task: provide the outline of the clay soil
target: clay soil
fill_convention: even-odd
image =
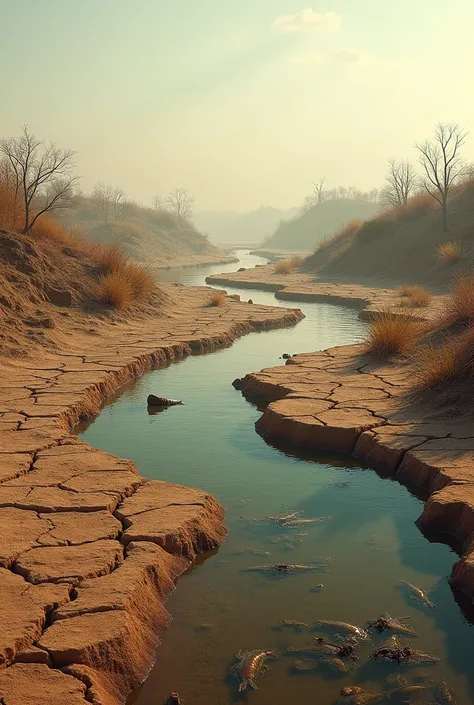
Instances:
[[[3,617],[0,641],[0,701],[6,705],[85,705],[118,705],[143,681],[155,659],[161,635],[171,618],[164,605],[178,578],[201,552],[215,547],[225,538],[224,510],[212,496],[199,490],[142,478],[132,463],[91,447],[73,435],[75,424],[97,414],[103,401],[123,385],[149,369],[196,352],[205,352],[230,344],[237,337],[255,330],[295,324],[302,316],[301,311],[246,304],[228,296],[220,306],[209,307],[209,289],[164,285],[145,302],[119,313],[94,302],[90,294],[97,277],[96,264],[82,252],[53,243],[35,243],[32,239],[1,233],[1,279],[0,434],[0,596]]]

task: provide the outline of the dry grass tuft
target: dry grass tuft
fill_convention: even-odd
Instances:
[[[452,292],[446,304],[446,310],[443,319],[444,323],[452,323],[456,321],[461,323],[466,322],[470,323],[474,322],[474,273],[460,275],[455,281]]]
[[[425,212],[429,210],[434,208],[437,204],[434,198],[427,193],[421,193],[414,196],[409,199],[405,207],[403,208],[404,212],[412,213],[413,212],[420,211]]]
[[[275,264],[274,269],[275,273],[280,274],[289,274],[303,264],[303,257],[296,256],[288,260],[283,260]]]
[[[457,262],[461,259],[462,255],[462,248],[460,243],[456,241],[452,240],[453,241],[447,241],[439,245],[436,251],[436,256],[441,259],[447,264],[452,264]]]
[[[225,293],[221,291],[214,291],[210,294],[209,301],[209,306],[220,306],[224,304],[227,298]]]
[[[460,343],[459,338],[439,346],[428,345],[417,350],[417,356],[415,368],[415,378],[416,380],[414,389],[418,392],[432,390],[438,387],[442,387],[451,382],[459,373],[460,351]]]
[[[145,299],[157,290],[157,285],[151,274],[147,268],[141,265],[130,262],[127,262],[123,267],[110,271],[100,278],[97,288],[97,299],[118,309],[123,309],[131,304]]]
[[[431,303],[432,295],[430,291],[422,286],[418,285],[402,285],[398,290],[402,298],[399,305],[403,307],[417,308],[426,307]]]
[[[99,266],[107,272],[110,273],[119,271],[128,265],[128,259],[118,244],[106,244],[98,243],[92,246],[93,250],[93,254]]]
[[[352,240],[344,244],[340,247],[330,256],[329,261],[332,263],[338,262],[340,260],[350,251],[353,245]]]
[[[384,309],[376,314],[370,322],[368,338],[366,342],[366,352],[373,354],[379,357],[387,357],[396,354],[403,354],[408,353],[418,340],[421,330],[420,324],[415,318],[412,312],[408,311],[402,312],[394,312],[390,309]]]
[[[100,278],[97,288],[97,299],[103,303],[110,305],[118,309],[122,309],[126,307],[132,302],[133,294],[131,283],[124,270],[118,271],[110,272]]]

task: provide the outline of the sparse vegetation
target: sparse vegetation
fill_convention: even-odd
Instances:
[[[470,323],[474,322],[474,273],[460,275],[456,280],[449,298],[446,304],[446,310],[443,319],[443,323],[448,324],[456,322],[461,323]]]
[[[395,312],[388,308],[376,313],[370,323],[368,337],[366,344],[366,352],[382,358],[398,354],[407,354],[417,341],[421,331],[420,324],[416,319],[411,311],[405,311]]]
[[[400,307],[411,307],[415,308],[420,307],[427,307],[432,299],[432,295],[430,291],[424,287],[419,285],[402,285],[398,290],[402,298],[400,302]]]
[[[442,260],[448,264],[452,264],[457,262],[461,259],[462,253],[462,249],[461,244],[457,241],[451,240],[440,244],[436,250],[436,254],[438,258]]]
[[[296,256],[288,260],[283,260],[276,263],[274,267],[275,274],[289,274],[298,268],[303,262],[303,258]]]
[[[125,271],[112,271],[100,278],[97,288],[97,299],[103,303],[110,305],[118,309],[122,309],[128,306],[132,302],[133,293],[131,283]]]
[[[108,248],[102,248],[101,265],[107,272],[99,280],[97,288],[97,296],[98,300],[113,306],[118,309],[122,309],[133,303],[139,302],[145,299],[157,289],[156,282],[147,268],[141,265],[128,261],[118,248],[114,245]]]
[[[225,293],[226,292],[214,290],[210,295],[209,300],[209,306],[220,306],[224,304],[227,298]]]
[[[414,388],[417,392],[432,390],[437,387],[441,387],[452,381],[455,376],[459,374],[460,358],[461,347],[459,339],[455,339],[440,346],[428,345],[424,346],[417,350],[415,365],[415,376],[416,380]]]

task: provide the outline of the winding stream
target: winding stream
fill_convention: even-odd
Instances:
[[[179,588],[166,605],[175,618],[163,641],[156,664],[145,683],[129,699],[130,705],[156,705],[164,701],[171,690],[177,690],[187,705],[227,705],[239,700],[270,705],[307,704],[328,705],[338,700],[341,687],[354,684],[379,691],[395,685],[395,675],[417,684],[446,679],[456,691],[458,705],[467,705],[474,701],[474,673],[471,663],[474,635],[469,619],[470,608],[452,592],[446,579],[457,556],[444,544],[428,542],[413,523],[422,510],[422,497],[346,457],[309,452],[292,447],[275,447],[264,442],[253,430],[259,411],[230,386],[234,377],[281,363],[281,354],[314,350],[360,341],[365,331],[355,311],[331,305],[301,304],[306,318],[293,328],[250,334],[227,349],[189,359],[149,373],[121,391],[80,435],[92,445],[134,460],[143,476],[209,489],[227,509],[228,538],[219,550],[205,556],[179,582]],[[442,658],[439,663],[421,667],[386,666],[366,659],[372,645],[383,641],[382,634],[360,649],[361,661],[347,673],[335,673],[322,666],[310,671],[295,671],[295,657],[285,653],[286,646],[304,646],[314,633],[278,629],[279,620],[290,619],[312,624],[316,619],[343,620],[362,625],[386,611],[395,616],[410,616],[409,623],[420,635],[412,645]],[[275,649],[282,655],[259,683],[259,692],[237,693],[237,682],[226,675],[237,649]],[[328,571],[271,577],[242,570],[261,563],[309,563],[318,557],[331,557]],[[191,284],[203,284],[206,275],[266,262],[241,251],[239,263],[199,269],[167,270],[159,277]],[[286,510],[301,510],[304,517],[331,517],[318,524],[285,529],[270,521],[255,521]],[[148,416],[145,399],[149,393],[184,399],[185,405]],[[401,579],[425,588],[437,607],[430,610],[415,604],[397,583]],[[226,288],[260,303],[284,305],[267,292]],[[431,703],[432,699],[415,695],[410,702]],[[408,702],[391,697],[389,703]]]

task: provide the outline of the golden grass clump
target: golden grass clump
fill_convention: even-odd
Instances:
[[[462,255],[462,250],[461,245],[458,241],[451,240],[440,244],[436,250],[436,256],[447,264],[452,264],[457,262],[461,259]]]
[[[431,195],[427,193],[420,193],[416,195],[411,197],[403,208],[404,212],[426,211],[430,209],[435,207],[436,203],[435,199]]]
[[[209,306],[220,306],[224,304],[226,300],[226,293],[221,291],[215,291],[211,292],[209,299]]]
[[[456,279],[450,296],[447,301],[446,306],[445,315],[443,316],[444,322],[451,323],[455,321],[464,322],[474,322],[474,273],[470,273],[461,275]]]
[[[403,354],[409,352],[416,342],[420,334],[420,325],[411,311],[400,312],[395,312],[388,308],[376,313],[369,324],[369,329],[368,338],[366,342],[366,352],[373,354],[379,357],[387,357],[396,354]]]
[[[93,254],[99,266],[100,267],[110,273],[122,270],[128,263],[128,258],[117,243],[107,244],[98,243],[93,246]]]
[[[123,267],[110,271],[99,279],[97,287],[97,297],[99,301],[113,306],[118,309],[122,309],[135,302],[145,299],[157,289],[156,283],[148,269],[141,265],[130,262],[127,262]]]
[[[417,350],[415,370],[415,390],[419,392],[429,390],[449,384],[460,372],[460,362],[462,358],[459,338],[439,346],[428,345]]]
[[[430,291],[424,287],[419,285],[404,285],[397,288],[402,298],[399,305],[402,307],[416,308],[426,307],[431,303],[432,295]]]
[[[288,260],[284,260],[280,261],[275,264],[274,269],[275,273],[280,274],[289,274],[300,266],[303,262],[303,257],[296,256]]]

